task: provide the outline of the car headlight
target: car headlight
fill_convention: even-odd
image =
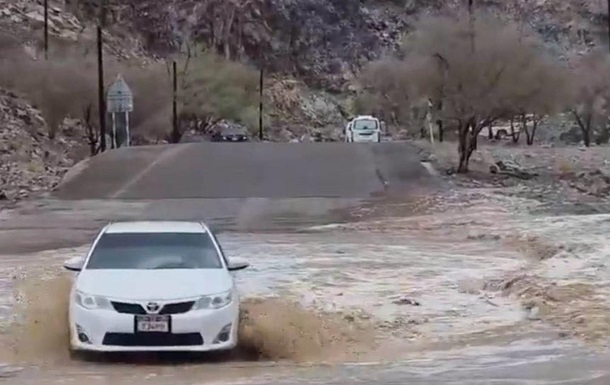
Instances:
[[[112,306],[107,298],[99,296],[90,295],[83,293],[79,291],[75,291],[75,300],[76,304],[86,309],[111,309]]]
[[[194,310],[211,309],[219,309],[229,305],[233,301],[233,296],[232,289],[228,291],[223,293],[205,296],[198,299],[194,306]]]

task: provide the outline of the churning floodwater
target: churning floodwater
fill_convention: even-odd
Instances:
[[[3,350],[0,354],[1,370],[13,385],[75,383],[108,384],[299,383],[485,383],[494,378],[499,383],[594,383],[605,378],[608,359],[603,349],[610,333],[610,304],[606,303],[610,276],[609,250],[604,237],[610,230],[610,215],[535,217],[512,208],[511,203],[523,208],[524,202],[512,202],[509,197],[480,196],[466,204],[448,205],[443,211],[401,218],[381,218],[360,222],[308,228],[300,232],[255,234],[226,232],[219,237],[228,256],[247,259],[252,267],[236,274],[246,316],[242,326],[243,354],[224,361],[213,360],[144,362],[137,361],[87,362],[67,355],[66,306],[71,276],[60,269],[63,260],[86,253],[87,246],[46,251],[28,255],[5,255],[0,258],[0,310]]]

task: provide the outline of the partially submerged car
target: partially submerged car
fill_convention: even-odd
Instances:
[[[380,120],[370,115],[362,115],[354,118],[348,123],[345,129],[345,142],[381,142],[382,129]]]
[[[64,268],[77,273],[70,295],[69,313],[70,346],[72,351],[116,352],[121,351],[217,351],[233,349],[236,345],[239,319],[239,298],[231,272],[249,267],[245,261],[228,260],[214,233],[204,223],[172,221],[112,222],[101,230],[86,257],[65,261]]]

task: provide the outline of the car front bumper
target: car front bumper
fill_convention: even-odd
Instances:
[[[79,351],[113,352],[146,351],[188,351],[197,352],[227,350],[234,348],[237,344],[237,337],[239,318],[239,307],[235,300],[227,307],[220,309],[192,310],[186,313],[171,315],[171,333],[147,332],[135,332],[135,315],[119,313],[114,310],[87,310],[75,304],[70,305],[70,344],[72,350]],[[224,332],[223,339],[218,337]]]

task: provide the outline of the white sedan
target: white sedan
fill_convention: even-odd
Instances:
[[[101,230],[85,258],[75,258],[65,262],[64,268],[78,272],[70,295],[69,314],[70,342],[72,351],[122,352],[127,351],[211,351],[230,350],[236,346],[239,317],[239,299],[231,272],[249,267],[247,262],[227,259],[215,235],[203,222],[149,221],[110,223]]]

